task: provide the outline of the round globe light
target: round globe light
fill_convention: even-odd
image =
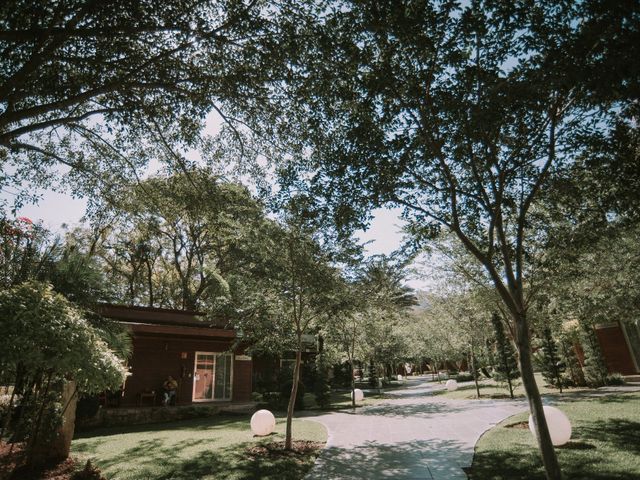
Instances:
[[[352,398],[355,398],[355,401],[358,402],[363,400],[364,398],[364,394],[362,390],[360,389],[355,389],[352,393]]]
[[[402,381],[403,380],[403,376],[399,374],[398,376],[397,374],[397,379],[398,381]]]
[[[447,381],[445,385],[448,391],[453,391],[457,390],[458,386],[457,381],[453,379],[451,379]]]
[[[544,406],[543,408],[551,438],[552,444],[555,446],[560,446],[565,444],[570,440],[572,431],[571,423],[566,415],[562,411],[557,408],[549,406]],[[535,427],[535,423],[531,414],[528,421],[530,430],[536,438]]]
[[[254,435],[260,436],[264,436],[268,435],[273,432],[275,428],[276,422],[274,415],[270,411],[263,409],[254,413],[251,418],[250,423],[251,429]]]

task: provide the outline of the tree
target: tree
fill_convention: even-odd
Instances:
[[[281,292],[284,311],[295,336],[295,350],[296,354],[291,392],[287,409],[287,419],[285,441],[285,449],[292,449],[292,422],[300,376],[302,353],[302,338],[314,321],[318,321],[327,316],[328,308],[331,304],[331,294],[337,279],[337,272],[329,266],[327,254],[316,241],[304,221],[304,209],[300,210],[294,200],[286,218],[287,223],[284,230],[283,243],[284,249],[281,281],[283,290]]]
[[[13,220],[6,218],[0,218],[0,267],[1,271],[0,284],[4,288],[9,288],[30,279],[37,278],[47,275],[52,261],[60,249],[59,241],[50,242],[50,233],[40,225],[33,223],[28,217],[20,217]]]
[[[351,391],[352,407],[356,408],[355,395],[355,385],[354,370],[357,357],[366,343],[365,334],[367,323],[366,310],[363,306],[363,299],[355,285],[347,283],[340,288],[339,293],[342,301],[336,302],[336,306],[323,327],[324,338],[346,357],[348,365],[348,377]]]
[[[331,385],[329,377],[330,366],[326,359],[326,354],[321,350],[316,357],[315,370],[316,368],[316,374],[314,387],[314,391],[316,402],[321,408],[325,409],[330,405],[331,399]]]
[[[562,477],[550,438],[533,372],[527,307],[532,293],[527,291],[529,240],[544,233],[533,229],[531,209],[555,167],[576,157],[588,141],[590,132],[606,132],[632,95],[638,76],[622,67],[630,51],[636,52],[637,5],[602,8],[599,2],[515,4],[474,1],[469,6],[451,2],[437,3],[353,2],[324,15],[320,26],[314,26],[312,39],[299,50],[291,68],[290,119],[305,126],[294,130],[307,137],[310,152],[307,162],[291,166],[307,173],[311,186],[333,206],[334,217],[343,223],[362,221],[373,207],[386,204],[402,206],[414,242],[422,244],[440,228],[449,229],[485,269],[507,311],[515,335],[524,387],[537,430],[537,438],[548,479]],[[608,95],[603,85],[620,86]],[[623,45],[629,49],[622,54],[615,48]],[[296,101],[304,106],[296,115]]]
[[[292,8],[273,9],[264,1],[251,2],[240,0],[184,0],[167,7],[151,0],[138,1],[133,5],[125,1],[102,2],[12,1],[0,5],[0,50],[3,60],[0,74],[0,162],[3,166],[3,182],[18,187],[25,181],[50,186],[63,169],[70,168],[69,180],[79,181],[86,191],[105,194],[144,169],[150,158],[134,145],[150,134],[174,146],[181,141],[195,142],[206,115],[212,111],[218,112],[224,121],[232,123],[231,109],[245,103],[247,95],[254,102],[266,92],[248,93],[255,87],[259,90],[278,61],[278,19]],[[128,155],[134,149],[142,155]]]
[[[92,251],[99,258],[113,283],[113,288],[121,302],[192,310],[207,307],[216,311],[227,310],[232,296],[231,290],[240,277],[256,275],[257,270],[264,267],[264,245],[270,232],[262,205],[253,198],[243,185],[223,181],[204,169],[196,169],[173,175],[152,177],[131,188],[117,204],[104,206],[99,215],[104,218],[95,229],[102,230],[102,236]]]
[[[14,386],[9,404],[13,408],[15,398],[20,398],[21,415],[19,419],[18,426],[27,441],[27,465],[32,466],[64,458],[68,455],[73,431],[73,417],[63,415],[74,403],[77,393],[94,393],[117,387],[123,383],[126,371],[122,359],[117,357],[101,338],[101,334],[88,322],[82,312],[61,295],[54,292],[50,285],[30,281],[0,292],[0,321],[3,333],[0,346],[3,353],[0,363],[0,381]],[[71,381],[76,385],[69,395],[63,396],[62,383]],[[11,424],[11,407],[3,425],[3,433]],[[66,434],[57,433],[60,426],[66,429]],[[62,425],[63,420],[72,423],[68,426]]]
[[[555,337],[548,325],[541,331],[540,345],[541,349],[540,356],[540,364],[543,376],[546,381],[557,388],[562,392],[562,374],[564,371],[564,365],[561,361],[558,350],[558,346],[556,342]]]
[[[498,362],[494,368],[494,378],[500,381],[506,381],[508,385],[510,396],[513,400],[514,396],[513,392],[514,388],[512,381],[519,377],[519,374],[515,352],[512,344],[505,334],[503,322],[499,315],[494,312],[491,319],[495,335]]]

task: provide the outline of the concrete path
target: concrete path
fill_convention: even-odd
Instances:
[[[525,411],[527,407],[525,401],[483,400],[478,401],[452,400],[430,395],[434,390],[442,388],[441,385],[429,383],[424,378],[407,380],[407,388],[386,393],[393,398],[378,405],[360,408],[353,414],[348,411],[334,412],[307,418],[319,421],[328,429],[329,435],[327,444],[306,480],[350,479],[369,480],[393,478],[397,480],[404,479],[454,480],[467,478],[462,468],[471,466],[475,444],[482,433],[505,418],[519,412]]]

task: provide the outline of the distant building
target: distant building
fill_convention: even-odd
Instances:
[[[619,373],[623,375],[636,375],[640,374],[640,326],[639,321],[631,322],[626,322],[616,321],[611,323],[596,325],[596,332],[605,362],[610,373]]]

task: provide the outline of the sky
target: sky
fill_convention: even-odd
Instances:
[[[42,197],[39,203],[35,205],[26,205],[20,209],[17,216],[25,216],[35,221],[41,220],[44,226],[48,229],[55,232],[61,232],[63,224],[70,228],[82,225],[81,220],[85,212],[87,204],[86,199],[74,198],[68,194],[51,191],[42,191]],[[373,220],[367,230],[356,232],[356,236],[361,242],[366,243],[365,250],[366,254],[370,256],[384,254],[389,254],[400,247],[402,240],[402,229],[404,222],[400,217],[401,209],[378,209],[373,212]],[[204,134],[209,135],[214,135],[219,132],[221,125],[221,118],[214,113],[207,118]],[[410,278],[406,283],[416,289],[424,289],[429,283],[420,278]],[[8,195],[0,193],[5,199]]]

